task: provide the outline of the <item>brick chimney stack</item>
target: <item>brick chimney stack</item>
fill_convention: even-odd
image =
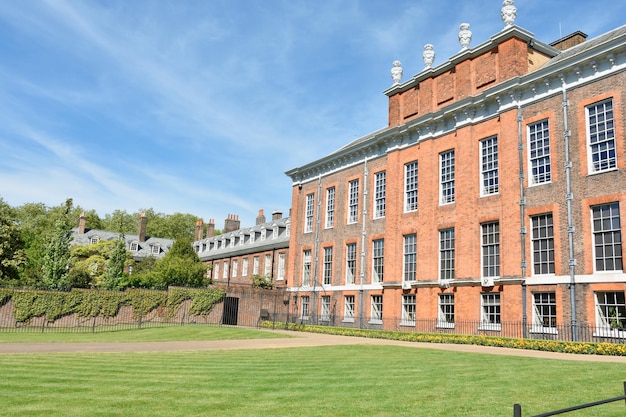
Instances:
[[[264,210],[262,209],[260,209],[258,213],[258,215],[256,219],[256,225],[260,225],[265,223],[266,222],[266,218],[264,214]]]
[[[138,225],[138,233],[137,231],[139,243],[140,242],[145,242],[146,238],[146,234],[147,220],[146,216],[144,211],[144,213],[141,213]]]
[[[240,227],[240,222],[238,216],[233,214],[228,214],[227,218],[225,221],[224,229],[224,233],[233,232],[231,231],[238,230]]]
[[[79,218],[78,227],[78,232],[79,234],[83,234],[85,233],[86,223],[86,217],[84,212],[82,212]]]
[[[206,238],[213,237],[215,233],[215,224],[214,219],[210,218],[207,224],[207,231]]]
[[[272,221],[276,221],[277,220],[282,219],[282,215],[283,213],[279,210],[275,210],[272,214]]]
[[[195,230],[195,236],[194,240],[198,241],[199,240],[203,239],[203,233],[204,235],[203,226],[203,222],[202,220],[198,220],[196,223]]]

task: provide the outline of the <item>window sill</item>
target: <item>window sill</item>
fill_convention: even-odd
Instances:
[[[529,331],[530,333],[539,334],[558,334],[558,332],[556,328],[537,326],[533,326]]]
[[[500,324],[482,323],[478,328],[479,331],[501,331],[501,326]]]
[[[354,318],[344,318],[342,321],[342,323],[354,323]]]
[[[613,330],[603,329],[599,329],[598,331],[593,333],[593,337],[601,337],[616,338],[625,339],[626,337],[626,331]]]
[[[455,324],[452,322],[438,321],[436,325],[436,328],[442,328],[451,329],[455,328]]]
[[[381,320],[372,320],[368,321],[368,324],[378,325],[382,325],[383,323],[383,321]]]
[[[407,321],[405,321],[400,323],[400,326],[405,326],[409,327],[407,326],[415,327],[416,323],[413,321],[414,322]]]

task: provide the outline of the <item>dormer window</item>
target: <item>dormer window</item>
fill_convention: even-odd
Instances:
[[[265,240],[267,232],[266,231],[265,227],[263,226],[261,229],[261,234],[260,232],[261,240],[261,241]]]
[[[240,233],[239,241],[239,245],[241,246],[243,245],[245,241],[245,237],[244,233]]]
[[[255,233],[256,235],[255,231],[252,230],[250,234],[250,238],[249,242],[252,243],[254,243],[255,239]]]
[[[231,248],[235,246],[235,242],[236,240],[235,236],[232,236],[231,234],[230,242],[230,246]]]
[[[98,243],[100,239],[99,236],[92,236],[90,239],[90,244],[94,244]]]
[[[153,245],[151,249],[152,254],[160,254],[160,245]]]
[[[276,239],[278,236],[279,232],[279,228],[278,226],[274,226],[273,228],[272,235],[272,239]]]
[[[131,242],[129,246],[129,250],[132,252],[134,252],[138,251],[139,247],[138,242]]]
[[[289,237],[290,235],[290,222],[287,222],[286,225],[286,236]]]

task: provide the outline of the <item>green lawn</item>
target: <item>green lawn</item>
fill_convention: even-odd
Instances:
[[[184,326],[171,326],[147,328],[139,330],[125,330],[108,332],[92,333],[85,332],[77,333],[47,332],[42,333],[30,332],[0,332],[0,342],[22,343],[79,342],[147,342],[180,341],[225,340],[289,337],[284,334],[238,327],[222,327],[207,325],[186,325]]]
[[[259,416],[506,416],[512,416],[514,402],[522,403],[525,416],[582,403],[622,395],[626,364],[546,360],[532,358],[496,356],[391,346],[353,346],[250,350],[156,353],[56,354],[0,355],[0,416]],[[625,416],[625,403],[620,402],[572,413],[566,416]]]

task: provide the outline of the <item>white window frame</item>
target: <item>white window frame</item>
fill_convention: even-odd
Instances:
[[[358,213],[359,191],[359,182],[358,178],[353,180],[349,181],[348,188],[348,201],[347,220],[347,224],[354,224],[358,222]]]
[[[402,294],[402,302],[401,321],[400,326],[416,326],[416,294]]]
[[[375,294],[370,296],[370,317],[369,324],[383,324],[383,296],[380,294]]]
[[[455,228],[449,228],[447,229],[443,229],[439,231],[440,238],[439,239],[439,280],[450,280],[455,278]]]
[[[555,248],[553,215],[551,212],[531,216],[531,243],[532,273],[534,276],[543,275],[554,275],[556,263],[555,260]]]
[[[249,258],[245,257],[247,258],[243,258],[242,271],[242,276],[244,276],[244,277],[248,275],[248,272]]]
[[[301,296],[301,300],[300,317],[301,320],[309,320],[310,318],[310,297],[308,296]]]
[[[321,297],[321,306],[320,321],[330,321],[331,311],[330,307],[331,305],[331,297],[327,295]]]
[[[620,208],[619,201],[590,207],[591,221],[594,263],[593,264],[595,273],[610,273],[623,272],[623,254],[622,249]],[[602,264],[603,268],[597,268]]]
[[[403,236],[403,282],[411,282],[416,280],[416,264],[417,238],[416,234],[409,234]]]
[[[284,280],[285,276],[285,254],[286,253],[282,252],[278,254],[278,266],[277,281],[281,281]]]
[[[495,221],[481,224],[481,278],[491,278],[495,279],[500,277],[500,233],[499,222]],[[483,285],[487,287],[491,285]]]
[[[353,295],[348,295],[344,296],[344,315],[343,322],[354,322],[355,310],[355,296]]]
[[[626,307],[624,291],[599,291],[594,293],[594,297],[596,316],[596,332],[592,335],[603,337],[613,337],[626,338]]]
[[[222,276],[224,279],[228,279],[229,275],[229,261],[224,261],[223,264],[224,268],[223,269]]]
[[[528,125],[527,126],[528,148],[529,186],[533,186],[550,183],[552,182],[551,169],[551,149],[549,123],[548,118]]]
[[[598,173],[610,171],[617,169],[617,156],[613,99],[609,98],[585,107],[587,135],[587,143],[588,165],[589,173]]]
[[[501,331],[501,298],[500,293],[497,292],[481,293],[481,317],[479,330],[497,331]]]
[[[265,255],[264,271],[264,275],[269,278],[271,278],[271,273],[272,261],[270,253]]]
[[[404,169],[404,212],[412,212],[418,210],[418,160],[405,164]]]
[[[380,283],[384,282],[384,239],[376,239],[372,241],[372,283]]]
[[[498,136],[493,136],[480,141],[480,148],[481,186],[480,190],[481,196],[489,196],[499,194],[499,179],[498,148]]]
[[[232,278],[236,278],[237,277],[238,263],[238,259],[234,259],[232,265],[232,272],[231,276]]]
[[[438,294],[438,309],[437,328],[455,328],[455,307],[454,303],[455,299],[454,294],[455,293],[447,292]]]
[[[347,285],[351,285],[355,284],[356,280],[356,267],[357,251],[357,247],[356,243],[347,243],[346,246],[346,277],[345,275]]]
[[[335,203],[336,189],[333,185],[333,187],[329,187],[326,191],[326,203],[325,224],[325,228],[334,228]]]
[[[308,233],[312,232],[313,228],[314,203],[314,193],[306,194],[305,211],[304,233]]]
[[[217,280],[218,279],[219,279],[220,264],[218,263],[214,263],[213,272],[213,278]]]
[[[530,331],[532,333],[557,334],[557,316],[556,293],[553,291],[532,292],[532,325]]]
[[[311,251],[312,250],[308,249],[303,250],[302,274],[302,286],[311,286]]]
[[[455,153],[454,149],[440,153],[439,158],[440,162],[439,166],[440,182],[439,180],[440,190],[439,194],[440,196],[440,205],[445,205],[455,203]]]
[[[259,273],[259,258],[258,256],[254,256],[253,259],[253,275],[258,275]]]
[[[323,285],[332,285],[332,279],[333,257],[333,246],[325,247],[324,248],[323,281]]]
[[[375,173],[374,178],[375,179],[374,184],[375,188],[374,199],[374,219],[384,218],[386,214],[386,171],[382,171]]]

